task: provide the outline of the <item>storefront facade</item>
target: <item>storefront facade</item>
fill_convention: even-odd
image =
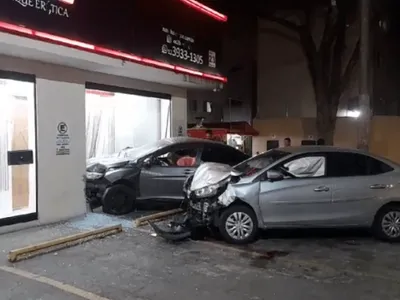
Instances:
[[[87,159],[112,153],[127,147],[135,147],[155,139],[185,134],[187,121],[186,92],[188,88],[213,89],[227,81],[218,68],[220,57],[219,43],[226,17],[194,1],[182,0],[157,1],[156,9],[150,1],[134,0],[120,0],[107,5],[105,1],[85,0],[63,0],[55,1],[27,0],[3,0],[0,5],[0,231],[8,231],[34,225],[60,221],[84,214],[86,210],[82,181]]]

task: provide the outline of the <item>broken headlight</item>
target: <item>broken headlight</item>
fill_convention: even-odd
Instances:
[[[91,172],[87,172],[86,175],[86,179],[90,180],[94,180],[102,178],[104,175],[103,173]]]
[[[194,191],[196,197],[200,198],[211,197],[215,195],[216,195],[217,191],[220,186],[219,184],[215,184],[213,185],[207,186]]]

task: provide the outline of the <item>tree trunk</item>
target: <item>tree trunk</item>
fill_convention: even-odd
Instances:
[[[337,107],[338,106],[334,105],[332,100],[324,88],[322,84],[317,83],[315,87],[316,107],[316,111],[317,115],[316,120],[316,125],[318,137],[319,139],[323,139],[326,145],[333,145],[334,141],[334,135],[336,123]]]

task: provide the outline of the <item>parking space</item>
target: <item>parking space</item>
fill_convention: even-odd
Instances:
[[[23,261],[14,266],[18,269],[63,283],[108,299],[144,299],[148,300],[169,299],[263,299],[267,298],[278,299],[400,299],[400,270],[396,264],[400,257],[400,246],[381,243],[363,235],[349,236],[344,235],[308,238],[296,233],[282,238],[262,239],[249,247],[236,247],[213,241],[189,241],[178,243],[168,243],[161,239],[153,236],[146,228],[138,230],[124,225],[125,233],[93,241],[74,247]],[[36,289],[23,279],[20,285],[11,287],[16,294],[19,289]],[[8,291],[7,281],[0,280],[0,291]],[[124,224],[124,219],[114,218],[119,220]],[[16,297],[8,299],[23,299]]]
[[[278,272],[284,270],[295,277],[297,273],[308,278],[313,278],[317,280],[330,281],[351,282],[354,277],[373,279],[381,279],[396,284],[400,284],[400,267],[395,263],[400,257],[400,246],[379,242],[366,235],[349,235],[337,233],[333,236],[326,235],[322,237],[303,237],[294,232],[291,237],[277,238],[262,238],[254,244],[243,247],[236,247],[242,256],[249,258],[252,266],[262,269],[274,269]],[[228,246],[222,242],[218,242],[222,248]]]

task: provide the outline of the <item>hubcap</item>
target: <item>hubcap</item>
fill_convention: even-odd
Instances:
[[[392,238],[396,238],[400,237],[400,212],[396,211],[391,211],[384,215],[383,219],[382,220],[382,228],[384,232],[388,237]]]
[[[225,228],[230,237],[236,240],[242,240],[248,237],[252,233],[254,224],[250,216],[243,212],[235,212],[228,217],[225,224]]]

